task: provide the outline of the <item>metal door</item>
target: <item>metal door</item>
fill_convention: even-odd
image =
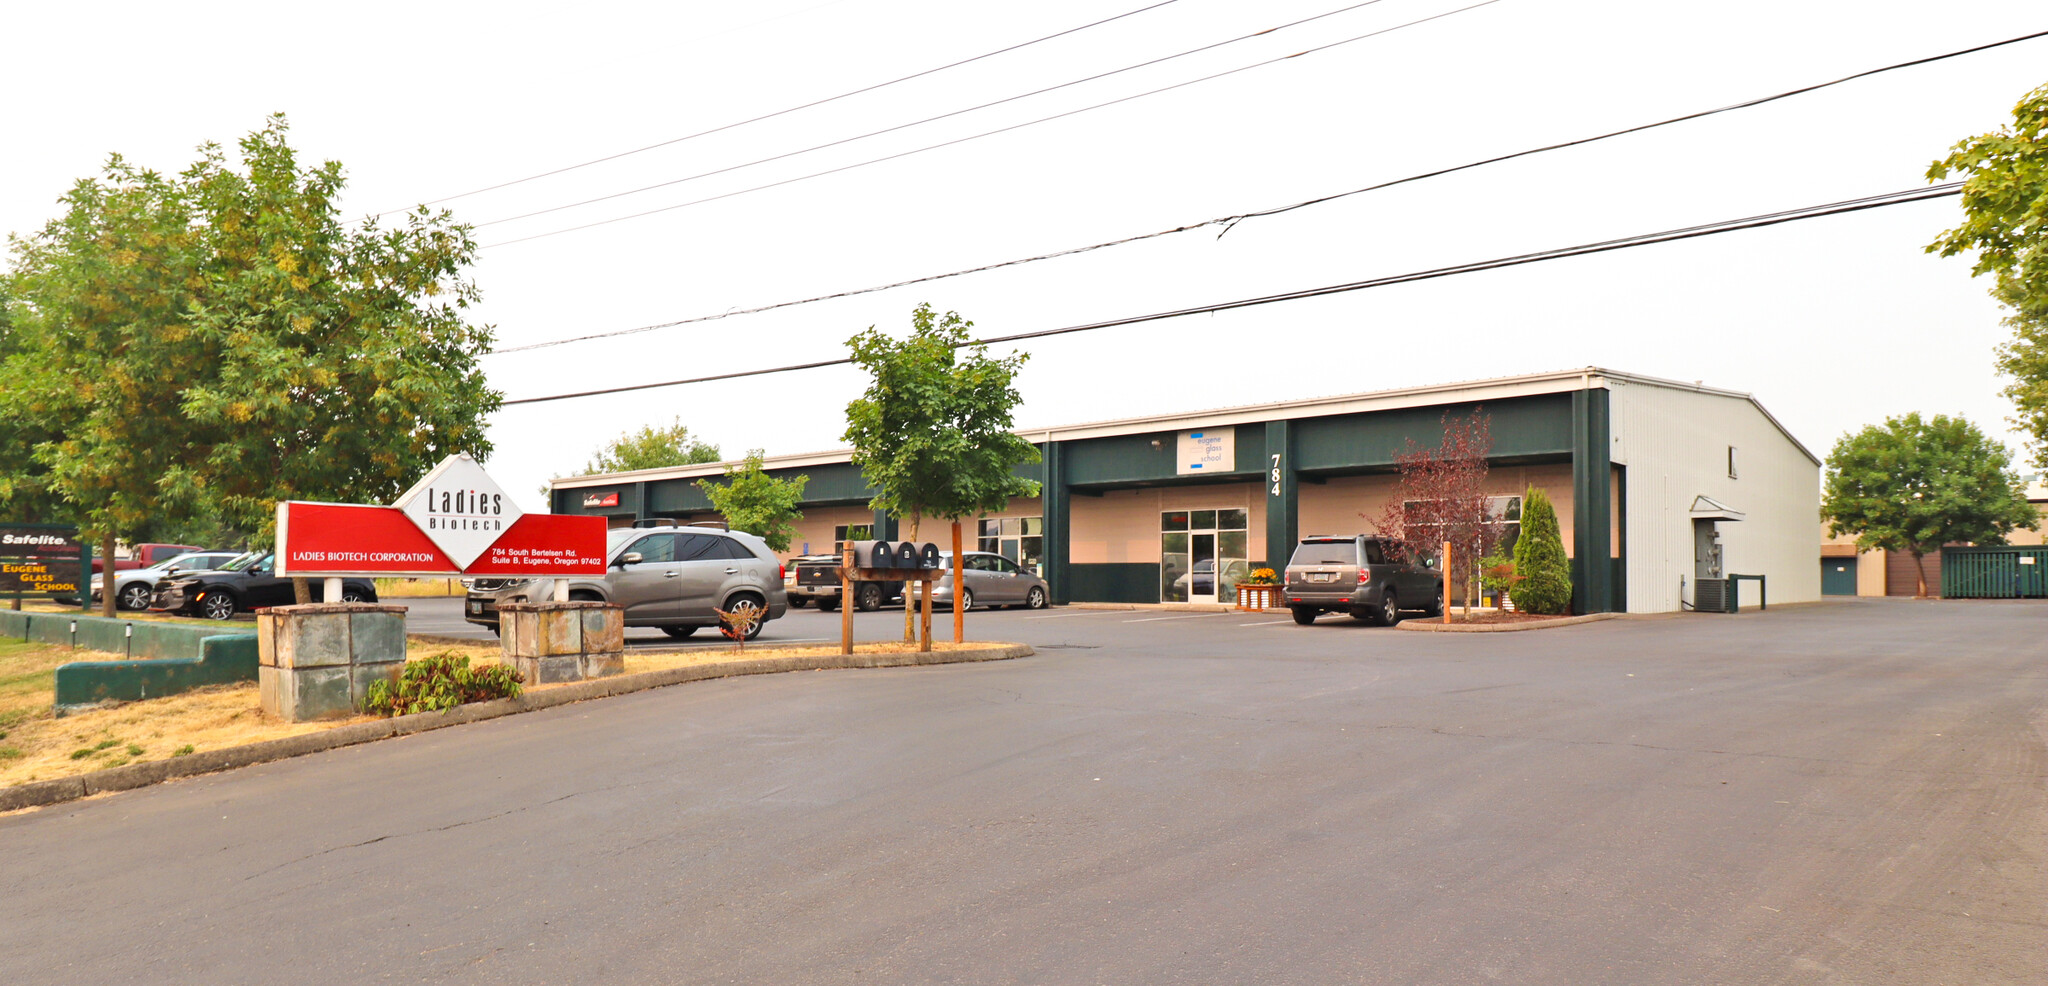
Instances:
[[[1857,594],[1857,557],[1822,557],[1821,562],[1821,590],[1823,595],[1853,596]]]
[[[620,555],[639,553],[640,562],[626,564],[609,576],[614,602],[624,608],[624,617],[628,622],[673,620],[679,615],[681,596],[681,568],[675,557],[676,535],[664,533],[646,536],[633,542]]]

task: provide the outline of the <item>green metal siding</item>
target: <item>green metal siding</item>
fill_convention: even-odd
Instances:
[[[1079,602],[1157,603],[1160,597],[1161,567],[1158,563],[1093,563],[1067,565],[1068,601]]]
[[[1857,557],[1824,557],[1820,559],[1821,565],[1821,591],[1823,595],[1852,596],[1857,595],[1858,561]]]
[[[1941,552],[1940,587],[1943,598],[2048,598],[2048,546],[2015,547],[1998,546],[1994,547],[1944,547]]]
[[[1573,403],[1571,394],[1551,394],[1479,404],[1463,403],[1293,420],[1296,470],[1309,475],[1336,475],[1392,471],[1396,455],[1407,449],[1410,439],[1419,447],[1434,447],[1442,442],[1444,417],[1461,418],[1480,411],[1488,417],[1493,446],[1493,460],[1502,463],[1558,461],[1573,452]]]

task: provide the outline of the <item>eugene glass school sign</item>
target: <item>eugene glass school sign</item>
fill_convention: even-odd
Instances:
[[[380,576],[438,577],[453,576],[602,576],[605,570],[606,524],[602,517],[524,513],[472,458],[462,455],[448,457],[390,507],[289,501],[278,504],[277,537],[278,575],[295,577]]]

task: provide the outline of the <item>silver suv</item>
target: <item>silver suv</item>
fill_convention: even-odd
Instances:
[[[767,614],[751,635],[757,637],[766,621],[781,617],[787,611],[782,566],[762,539],[744,532],[695,527],[622,528],[609,533],[606,576],[572,578],[569,583],[570,599],[609,602],[623,607],[625,626],[658,627],[675,639],[689,637],[700,628],[719,625],[716,609],[763,608]],[[538,578],[487,588],[482,580],[465,596],[465,621],[498,630],[498,604],[552,600],[556,579]]]

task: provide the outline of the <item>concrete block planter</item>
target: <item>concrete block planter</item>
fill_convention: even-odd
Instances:
[[[601,602],[575,601],[563,602],[510,603],[499,606],[500,631],[505,663],[521,673],[528,684],[550,684],[585,680],[619,674],[624,672],[624,632],[622,607]]]
[[[395,681],[406,659],[405,606],[333,603],[274,607],[257,610],[259,704],[263,711],[292,722],[351,716],[361,709],[370,687],[377,680]]]

